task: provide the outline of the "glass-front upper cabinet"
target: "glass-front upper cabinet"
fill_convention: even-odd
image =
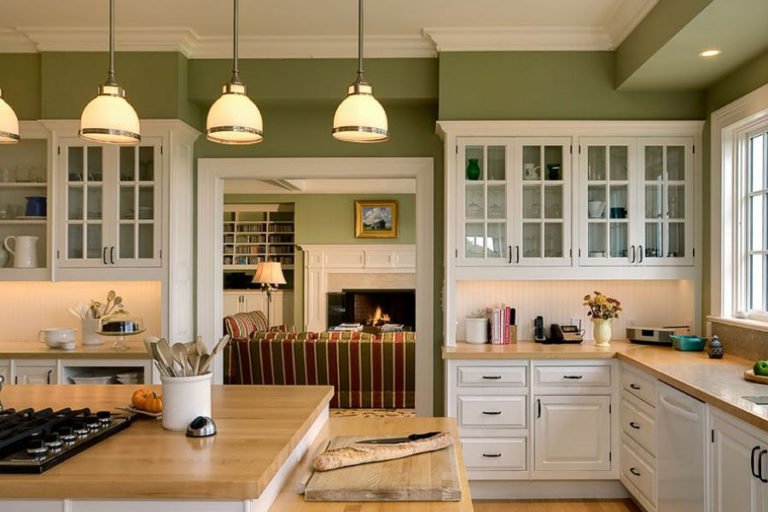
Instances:
[[[123,147],[95,145],[75,138],[61,140],[60,168],[64,170],[58,177],[60,185],[58,227],[57,258],[61,267],[92,268],[111,266],[122,267],[160,267],[161,218],[160,211],[161,175],[160,140],[145,139],[140,146]]]
[[[474,265],[495,265],[510,264],[511,256],[509,208],[510,184],[509,162],[511,149],[508,139],[471,139],[460,140],[457,165],[458,187],[457,215],[459,228],[458,253],[459,263]]]
[[[641,177],[640,198],[642,224],[639,235],[638,262],[647,265],[688,265],[693,263],[693,139],[682,138],[656,138],[639,139],[638,147]]]
[[[637,243],[633,241],[633,228],[640,213],[636,203],[637,179],[630,174],[634,171],[636,159],[634,139],[618,138],[581,138],[580,143],[580,193],[578,218],[580,223],[580,236],[581,242],[579,252],[581,265],[625,265],[638,262]]]
[[[511,259],[513,263],[527,265],[569,265],[571,260],[570,223],[570,188],[572,183],[571,164],[571,138],[527,138],[516,140],[514,154],[515,162],[513,167],[515,175],[516,195],[514,221],[512,231],[515,235]]]

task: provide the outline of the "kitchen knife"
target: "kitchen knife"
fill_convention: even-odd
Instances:
[[[428,439],[441,433],[439,432],[427,432],[429,433],[417,434],[412,434],[406,437],[389,438],[385,438],[371,439],[357,442],[360,444],[396,444],[414,441],[422,439]]]

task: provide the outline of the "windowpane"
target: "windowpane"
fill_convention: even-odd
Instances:
[[[765,290],[765,280],[766,272],[765,268],[766,262],[766,256],[760,254],[750,256],[749,273],[750,277],[748,285],[749,305],[750,310],[762,311],[766,310],[765,298],[764,294]]]
[[[751,198],[750,201],[750,219],[751,217],[749,239],[750,239],[749,250],[756,251],[762,250],[765,246],[764,237],[765,230],[764,221],[765,217],[764,212],[764,208],[765,200],[763,195],[759,195]]]
[[[765,134],[751,138],[751,159],[750,157],[751,164],[750,168],[751,180],[751,191],[761,190],[765,188]]]
[[[768,247],[768,191],[768,178],[766,168],[768,164],[768,135],[764,132],[746,140],[748,155],[747,163],[740,170],[741,189],[745,191],[740,207],[746,212],[747,221],[744,225],[745,255],[739,261],[747,261],[743,274],[746,282],[742,283],[742,302],[750,312],[765,313],[768,309],[768,256],[765,251]]]

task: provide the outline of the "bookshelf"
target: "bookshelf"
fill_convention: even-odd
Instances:
[[[225,271],[255,271],[259,262],[267,261],[280,262],[284,270],[293,270],[295,262],[295,229],[293,204],[224,204],[223,241],[223,267]]]

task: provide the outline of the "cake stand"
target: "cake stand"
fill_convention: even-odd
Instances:
[[[128,332],[120,332],[112,331],[108,332],[102,331],[97,331],[97,334],[101,336],[114,337],[115,339],[112,345],[112,349],[116,351],[125,351],[130,349],[129,345],[127,344],[126,337],[142,334],[146,329],[142,328],[142,329],[136,331]]]

